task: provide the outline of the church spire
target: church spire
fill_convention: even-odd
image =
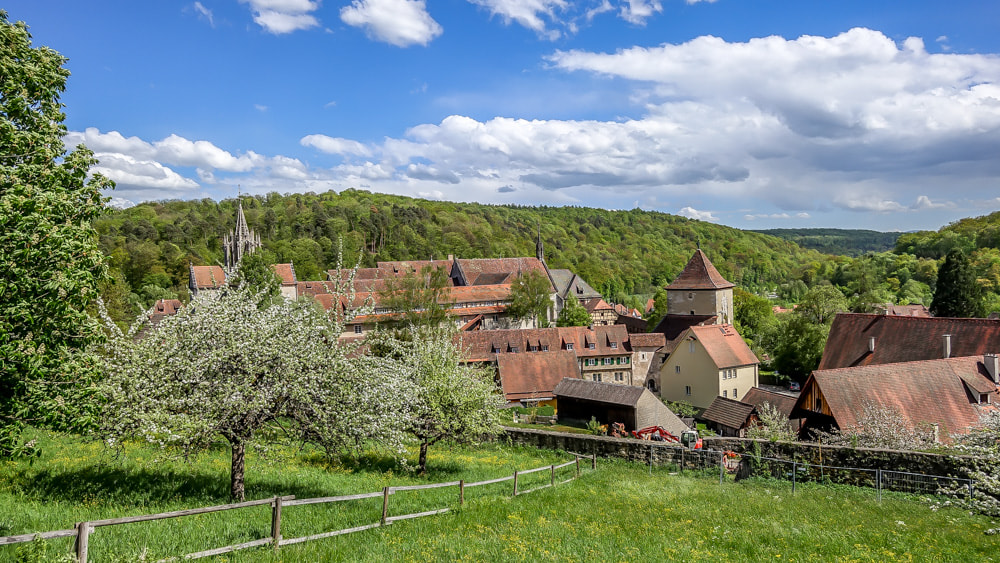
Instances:
[[[536,258],[540,261],[544,261],[544,249],[542,241],[540,234],[540,221],[537,225],[536,251]]]
[[[244,255],[249,254],[262,246],[259,235],[255,233],[248,226],[242,206],[242,202],[238,198],[238,204],[235,228],[223,239],[223,249],[226,269],[229,270],[235,269],[237,265]]]

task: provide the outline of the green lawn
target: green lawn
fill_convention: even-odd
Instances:
[[[568,484],[512,498],[510,482],[466,490],[466,506],[458,508],[455,488],[396,493],[389,508],[394,515],[452,506],[452,513],[393,523],[388,527],[281,548],[276,554],[267,547],[218,557],[226,561],[661,561],[1000,561],[996,538],[982,533],[998,524],[956,509],[930,510],[925,502],[889,494],[878,504],[874,492],[838,486],[799,485],[792,496],[790,484],[780,482],[718,483],[718,473],[674,475],[669,470],[599,459],[598,470]],[[34,462],[0,462],[0,536],[69,528],[78,521],[157,512],[225,503],[228,489],[228,452],[220,449],[192,462],[158,461],[156,450],[130,446],[124,459],[113,459],[101,446],[63,435],[39,433],[45,454]],[[420,479],[380,455],[328,468],[316,454],[278,450],[267,458],[251,455],[247,465],[247,499],[290,493],[302,498],[378,491],[384,486],[496,478],[521,470],[569,460],[565,453],[492,445],[476,448],[432,447],[429,476]],[[271,510],[266,506],[227,512],[99,529],[90,536],[92,561],[134,561],[143,556],[153,560],[269,536]],[[381,498],[342,503],[285,508],[282,519],[282,534],[287,538],[375,522],[381,514]],[[548,482],[548,471],[521,478],[521,490]],[[70,540],[47,541],[49,555],[70,551]],[[11,561],[22,547],[1,546],[0,561]],[[571,475],[568,467],[558,477]]]

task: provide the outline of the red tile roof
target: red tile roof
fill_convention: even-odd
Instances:
[[[795,412],[809,412],[811,405],[807,404],[817,389],[828,406],[839,427],[843,429],[857,425],[867,402],[897,410],[911,427],[926,423],[940,424],[942,438],[951,433],[962,433],[979,421],[979,409],[971,402],[967,393],[965,381],[975,381],[974,386],[992,389],[991,402],[997,399],[997,386],[989,382],[983,382],[985,371],[980,356],[875,365],[814,371],[808,380],[795,406]]]
[[[222,286],[226,279],[225,272],[222,267],[217,266],[191,266],[190,271],[195,289],[216,289]]]
[[[271,264],[272,268],[281,280],[282,285],[295,285],[297,281],[292,263],[288,263],[284,264]]]
[[[596,311],[614,311],[614,308],[601,298],[593,298],[595,299],[590,299],[583,303],[584,308],[586,309],[588,313],[593,313]]]
[[[710,326],[695,326],[690,328],[690,333],[702,344],[717,367],[721,369],[750,365],[759,363],[758,359],[732,325],[712,325]]]
[[[662,319],[653,332],[663,334],[666,341],[664,352],[671,354],[676,347],[680,337],[691,327],[702,325],[713,326],[716,320],[716,315],[684,315],[668,314]]]
[[[506,354],[517,348],[518,353],[529,353],[530,346],[538,346],[538,353],[548,353],[564,350],[569,350],[579,357],[630,355],[632,351],[629,341],[630,336],[622,325],[595,326],[592,330],[587,327],[569,327],[525,329],[482,330],[462,333],[460,339],[468,361],[491,361],[496,358],[497,353]],[[595,345],[593,351],[586,345],[592,341]],[[618,348],[612,348],[612,343],[616,343]],[[567,344],[572,344],[572,348],[567,348]],[[547,346],[548,352],[542,350]]]
[[[832,324],[820,364],[819,369],[832,369],[848,367],[944,358],[944,335],[950,335],[951,357],[972,356],[1000,352],[1000,320],[961,318],[931,318],[843,313],[837,315]],[[869,343],[874,336],[874,351],[869,353]]]
[[[508,401],[537,398],[552,398],[557,384],[564,378],[580,378],[580,373],[575,354],[566,350],[546,353],[501,354],[497,359],[501,385]]]
[[[521,257],[517,258],[485,259],[460,259],[456,260],[460,271],[467,285],[480,285],[484,283],[496,283],[497,274],[511,274],[515,276],[525,274],[531,271],[536,271],[548,277],[544,264],[535,257]],[[478,281],[479,276],[486,274],[482,281]],[[555,291],[550,282],[550,293]],[[453,278],[456,273],[452,272]]]
[[[666,340],[664,335],[660,333],[633,333],[629,335],[630,337],[630,342],[633,349],[640,348],[660,348],[666,345]]]
[[[930,313],[927,307],[921,304],[900,305],[890,304],[881,304],[879,306],[885,315],[924,317],[931,317]]]
[[[697,249],[692,257],[679,275],[666,289],[670,290],[707,289],[722,289],[734,287],[734,284],[724,279],[701,249]]]

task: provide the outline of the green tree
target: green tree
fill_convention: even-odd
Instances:
[[[968,259],[960,249],[955,248],[949,251],[942,266],[939,270],[933,300],[930,307],[931,313],[938,317],[982,317],[984,308],[982,287],[978,284]]]
[[[805,316],[793,313],[778,329],[774,350],[773,367],[781,373],[798,381],[804,381],[812,371],[818,367],[829,331],[829,325],[816,323]]]
[[[544,327],[548,326],[548,312],[552,304],[551,298],[552,290],[551,282],[545,274],[536,270],[532,270],[518,277],[512,285],[510,297],[511,302],[506,311],[514,318],[519,319],[531,318],[537,326]]]
[[[281,280],[272,267],[273,255],[266,251],[259,250],[242,257],[234,272],[232,280],[229,285],[236,287],[247,287],[261,294],[263,302],[268,302],[278,297],[281,290]]]
[[[644,316],[648,322],[648,330],[652,331],[666,315],[668,310],[668,295],[666,289],[661,287],[657,289],[654,295],[654,303],[653,308]]]
[[[837,313],[848,311],[848,303],[843,294],[835,287],[828,285],[820,285],[808,291],[802,298],[795,310],[796,314],[805,318],[814,323],[829,325]]]
[[[445,268],[426,266],[418,272],[410,272],[403,276],[387,279],[384,286],[379,292],[379,306],[391,309],[403,325],[436,327],[448,319],[447,297],[451,282]]]
[[[88,427],[96,420],[92,382],[96,376],[96,360],[84,350],[102,335],[98,324],[85,310],[98,295],[98,285],[107,273],[104,255],[99,251],[93,222],[103,210],[101,190],[113,187],[111,182],[98,174],[87,180],[88,169],[97,162],[83,145],[67,153],[62,141],[66,129],[59,99],[70,73],[63,66],[66,59],[53,49],[31,47],[31,37],[24,22],[10,23],[6,12],[0,10],[0,457],[30,452],[32,448],[20,445],[20,432],[25,423],[45,424],[64,429]]]
[[[592,322],[592,317],[577,299],[570,297],[566,302],[556,322],[556,327],[589,326]]]

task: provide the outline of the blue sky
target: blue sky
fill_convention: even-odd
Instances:
[[[655,209],[742,228],[840,227],[885,230],[935,229],[951,221],[1000,210],[1000,3],[980,1],[924,2],[837,1],[833,2],[722,0],[338,0],[202,0],[190,2],[16,0],[5,5],[11,20],[27,21],[36,45],[50,46],[69,58],[71,76],[65,96],[69,144],[84,143],[101,158],[96,169],[118,183],[112,196],[124,201],[235,197],[238,187],[245,193],[325,191],[352,188],[443,200]]]

